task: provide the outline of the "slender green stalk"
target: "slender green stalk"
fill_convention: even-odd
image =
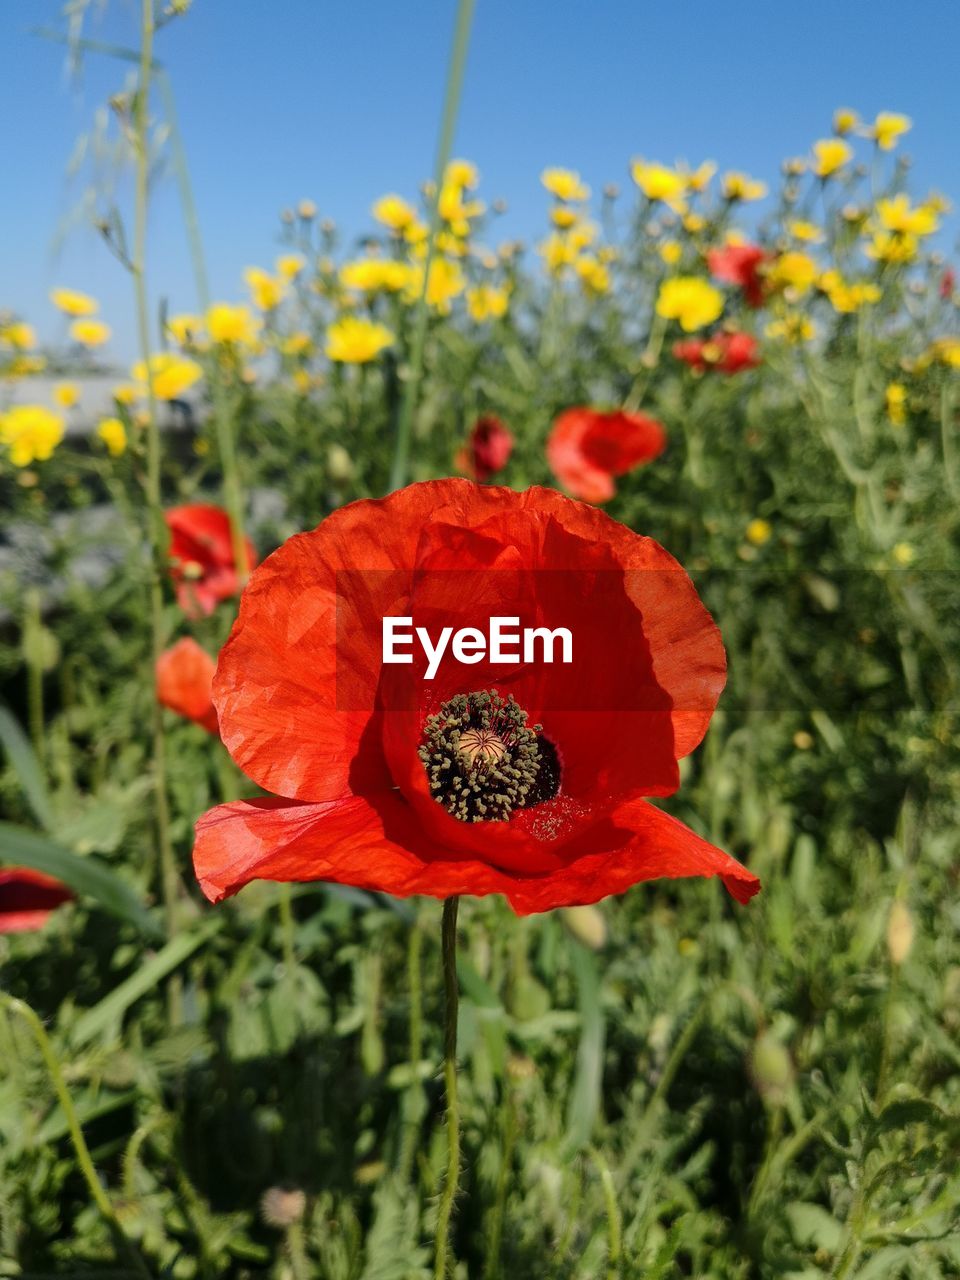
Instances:
[[[147,388],[148,419],[146,429],[147,460],[145,486],[152,557],[150,581],[151,653],[154,669],[164,647],[164,583],[168,541],[162,504],[161,481],[161,450],[156,398],[151,363],[146,276],[146,247],[149,163],[149,108],[154,30],[153,0],[142,0],[141,49],[140,73],[135,116],[136,167],[134,252],[131,264],[135,291],[139,346],[144,364]],[[154,697],[152,718],[155,814],[159,852],[161,886],[168,934],[173,935],[176,925],[176,906],[179,882],[171,840],[166,772],[166,750],[162,707]],[[173,977],[168,988],[170,1022],[175,1026],[180,1022],[180,980]]]
[[[421,962],[423,931],[418,916],[414,921],[409,931],[407,964],[409,999],[409,1044],[408,1055],[411,1077],[406,1103],[406,1111],[398,1167],[401,1184],[408,1181],[412,1172],[420,1121],[424,1109],[423,1088],[418,1074],[423,1053],[422,986],[422,966]]]
[[[509,1187],[517,1135],[517,1109],[513,1093],[508,1086],[505,1101],[504,1132],[494,1205],[490,1215],[485,1254],[484,1280],[495,1280],[501,1273],[500,1257],[506,1202]]]
[[[459,898],[454,896],[445,900],[443,904],[441,945],[445,995],[444,1038],[444,1074],[446,1099],[447,1169],[438,1209],[435,1245],[434,1280],[445,1280],[453,1271],[455,1263],[448,1244],[450,1222],[459,1184],[460,1166],[460,1123],[456,1055],[459,992],[456,965],[456,945]]]
[[[125,1235],[113,1205],[97,1173],[56,1054],[41,1020],[34,1010],[22,1000],[0,993],[0,1001],[6,1009],[22,1018],[28,1025],[39,1049],[52,1085],[65,1117],[78,1166],[90,1192],[91,1197],[118,1245],[127,1256],[129,1262],[139,1275],[149,1277],[150,1273],[135,1245]]]
[[[43,669],[43,655],[40,641],[42,630],[41,600],[39,590],[30,587],[24,594],[24,615],[22,631],[22,651],[27,670],[28,721],[32,746],[39,762],[43,765],[45,757]]]
[[[281,925],[284,968],[291,973],[296,965],[295,952],[295,922],[292,905],[292,886],[288,883],[282,883],[279,887],[279,914]]]
[[[224,503],[229,517],[234,558],[241,586],[249,573],[250,567],[244,528],[244,498],[237,457],[231,411],[219,367],[210,381],[213,416],[223,474]],[[171,81],[164,68],[158,66],[156,72],[157,83],[164,103],[164,111],[169,131],[170,150],[178,187],[195,280],[197,298],[201,311],[206,314],[211,300],[202,239],[185,150],[179,128],[175,101]]]
[[[600,1177],[605,1202],[608,1234],[608,1280],[615,1280],[618,1275],[622,1243],[622,1222],[613,1178],[607,1163],[598,1149],[592,1145],[587,1148],[587,1152]]]
[[[398,416],[394,456],[390,480],[391,491],[406,484],[409,468],[412,424],[422,372],[428,320],[427,293],[440,219],[439,204],[444,175],[451,157],[452,145],[462,88],[475,0],[459,0],[434,172],[434,187],[431,205],[430,227],[421,293],[416,314],[409,369]]]

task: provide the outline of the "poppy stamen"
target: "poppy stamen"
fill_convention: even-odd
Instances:
[[[432,795],[453,817],[468,822],[507,820],[515,809],[525,807],[536,789],[541,767],[541,725],[529,726],[527,714],[510,695],[504,700],[496,690],[457,694],[442,705],[437,713],[427,718],[423,729],[424,740],[418,752],[426,770]]]

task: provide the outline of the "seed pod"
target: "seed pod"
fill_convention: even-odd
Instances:
[[[899,967],[908,958],[914,942],[915,930],[913,918],[906,904],[899,898],[892,903],[888,919],[887,934],[887,945],[892,964]]]
[[[561,914],[565,925],[576,939],[592,950],[600,951],[606,943],[608,935],[607,923],[600,909],[592,905],[582,905],[563,909]]]

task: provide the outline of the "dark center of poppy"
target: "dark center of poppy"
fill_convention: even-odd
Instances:
[[[555,746],[542,736],[542,725],[528,726],[528,715],[511,696],[504,700],[495,689],[454,695],[424,722],[422,746],[417,751],[427,773],[431,794],[454,818],[468,822],[507,820],[513,811],[540,803],[558,793],[560,781],[559,762]]]

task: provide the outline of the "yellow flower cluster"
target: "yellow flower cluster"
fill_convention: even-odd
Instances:
[[[0,443],[6,447],[10,461],[16,467],[25,467],[36,461],[47,461],[52,455],[53,451],[63,438],[64,422],[62,416],[44,406],[36,404],[14,405],[0,415]]]

